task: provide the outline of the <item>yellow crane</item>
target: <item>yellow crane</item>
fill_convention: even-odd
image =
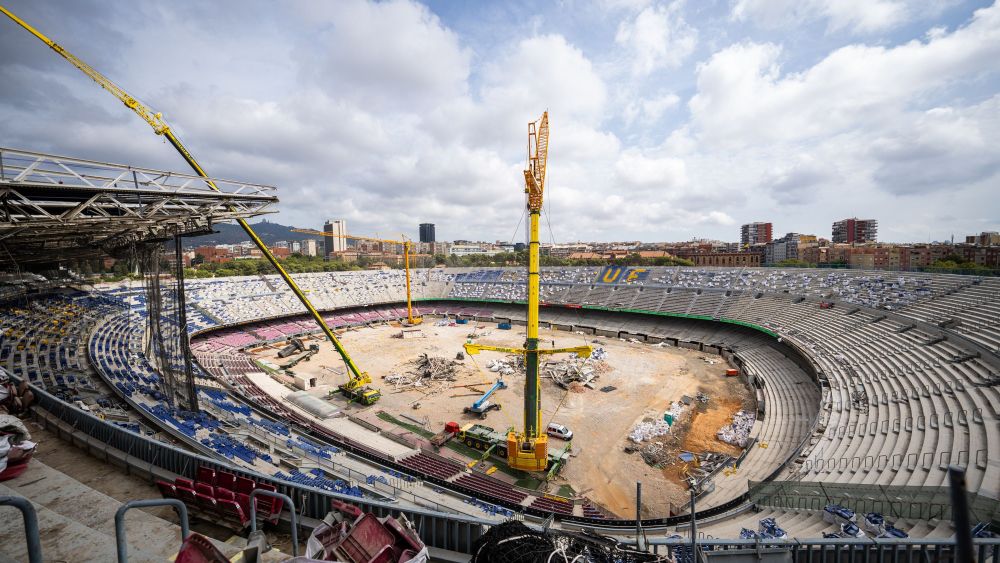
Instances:
[[[549,136],[548,114],[546,110],[539,120],[528,123],[528,149],[527,168],[524,172],[526,204],[529,215],[529,253],[527,289],[527,316],[526,339],[523,349],[465,343],[465,351],[472,356],[484,350],[520,354],[524,354],[526,373],[524,400],[524,423],[522,432],[508,431],[506,449],[508,464],[513,468],[534,472],[545,471],[549,465],[547,436],[542,424],[539,360],[541,355],[576,352],[580,357],[589,357],[592,351],[590,346],[556,349],[539,349],[539,296],[540,284],[539,221],[542,208],[546,171]]]
[[[320,231],[309,229],[292,229],[293,232],[318,236],[386,243],[402,245],[404,252],[404,266],[406,285],[407,315],[407,323],[411,325],[416,325],[422,322],[421,317],[414,317],[412,308],[411,291],[410,262],[409,261],[410,256],[411,242],[405,239],[401,241],[353,235],[342,235],[330,232]]]
[[[207,174],[163,119],[161,113],[157,113],[125,91],[105,76],[49,38],[1,5],[0,11],[12,20],[44,43],[110,93],[149,124],[157,135],[164,136],[194,171],[203,178],[208,178]],[[371,381],[370,376],[358,368],[322,317],[288,273],[284,269],[269,249],[244,219],[237,219],[239,224],[264,256],[276,270],[296,297],[306,308],[342,357],[350,373],[350,381],[344,386],[349,390],[343,392],[351,398],[367,404],[375,403],[381,395],[378,391],[365,388]],[[218,187],[209,179],[207,184],[214,190],[219,191]]]

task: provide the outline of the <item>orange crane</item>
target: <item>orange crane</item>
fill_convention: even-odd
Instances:
[[[386,243],[402,245],[404,252],[404,266],[406,285],[407,313],[407,323],[410,325],[416,325],[422,322],[422,318],[413,316],[411,293],[411,283],[409,259],[410,255],[411,242],[404,237],[402,241],[352,235],[341,235],[330,232],[320,231],[309,229],[292,229],[293,232],[318,236],[366,241]]]

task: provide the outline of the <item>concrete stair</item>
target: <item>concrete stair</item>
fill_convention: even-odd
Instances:
[[[28,499],[35,507],[38,518],[43,554],[46,561],[115,561],[116,557],[114,515],[122,503],[35,459],[24,474],[14,479],[0,483],[0,496],[18,496]],[[125,520],[130,562],[161,562],[171,560],[181,545],[180,526],[139,509],[128,511]],[[0,519],[0,563],[28,560],[23,526],[19,511],[11,507],[2,507]],[[225,543],[213,541],[229,558],[235,555],[246,541]]]

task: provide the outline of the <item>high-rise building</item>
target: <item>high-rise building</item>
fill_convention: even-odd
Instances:
[[[324,225],[324,232],[340,236],[328,236],[324,237],[326,253],[327,256],[336,252],[341,252],[347,249],[347,239],[343,238],[347,233],[346,220],[338,219],[334,220],[328,220]]]
[[[430,223],[424,223],[419,225],[419,241],[423,243],[431,243],[435,242],[435,225]]]
[[[741,230],[741,248],[752,246],[758,244],[765,244],[772,241],[772,223],[768,222],[755,222],[742,225]]]
[[[877,237],[878,221],[874,219],[866,219],[850,218],[833,223],[832,230],[832,243],[856,243],[877,242]]]

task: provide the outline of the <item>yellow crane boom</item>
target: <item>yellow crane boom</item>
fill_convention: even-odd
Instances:
[[[207,174],[163,119],[161,113],[155,112],[89,65],[75,56],[4,7],[0,5],[0,11],[16,23],[47,45],[54,51],[80,70],[100,86],[112,94],[151,126],[157,135],[163,135],[180,154],[192,169],[201,177],[208,178]],[[239,224],[268,261],[273,266],[296,297],[305,307],[324,332],[342,358],[350,371],[351,385],[352,389],[360,389],[372,381],[370,376],[356,365],[328,325],[295,282],[264,243],[245,220],[237,219]],[[220,190],[210,179],[207,184],[214,190]],[[370,391],[368,397],[374,396]]]
[[[525,358],[524,424],[522,432],[509,431],[507,438],[507,459],[510,466],[518,469],[535,472],[545,471],[549,462],[547,436],[542,426],[540,367],[540,355],[575,352],[582,357],[589,357],[592,351],[590,346],[583,346],[559,349],[539,349],[539,328],[540,252],[539,221],[542,208],[546,173],[549,130],[547,110],[540,119],[528,123],[528,150],[527,167],[524,171],[526,204],[529,215],[529,253],[527,292],[527,320],[525,345],[523,349],[482,345],[467,343],[464,350],[472,356],[483,350],[522,354]]]
[[[402,245],[404,250],[404,266],[406,286],[407,314],[407,322],[412,325],[420,324],[421,318],[413,316],[411,292],[410,261],[409,263],[411,242],[405,239],[401,241],[353,235],[341,235],[330,232],[320,231],[309,229],[292,229],[293,232],[317,236],[338,238],[379,242]]]

